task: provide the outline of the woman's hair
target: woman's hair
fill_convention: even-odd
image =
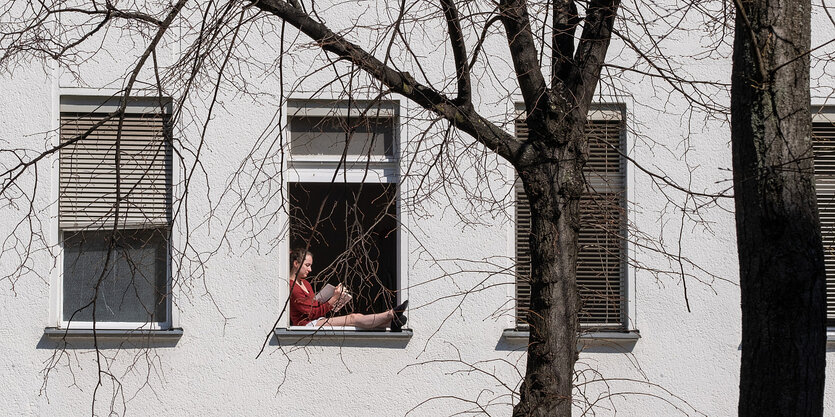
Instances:
[[[295,248],[290,251],[290,265],[293,269],[293,262],[297,262],[302,265],[306,256],[313,256],[312,252],[305,250],[305,248]]]

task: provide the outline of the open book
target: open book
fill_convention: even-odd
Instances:
[[[328,301],[334,294],[336,287],[330,284],[326,284],[326,286],[319,291],[313,298],[320,303],[324,303]],[[333,307],[332,311],[338,311],[346,305],[351,301],[353,297],[347,290],[343,285],[343,290],[341,296]]]

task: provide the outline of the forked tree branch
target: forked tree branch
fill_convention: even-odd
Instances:
[[[134,10],[123,10],[118,8],[108,1],[105,5],[104,9],[95,8],[95,3],[92,9],[85,9],[73,7],[61,8],[51,10],[47,10],[47,14],[75,13],[93,16],[97,15],[104,16],[108,19],[113,18],[119,18],[134,21],[139,21],[151,24],[157,26],[165,26],[164,22],[149,14]]]
[[[311,38],[325,51],[336,55],[341,59],[349,61],[379,81],[393,92],[404,96],[420,106],[441,116],[461,131],[465,132],[490,149],[509,161],[517,161],[528,157],[529,154],[519,155],[523,148],[513,135],[506,132],[476,112],[470,104],[461,105],[440,92],[416,81],[409,73],[398,71],[387,65],[357,45],[350,42],[302,10],[283,0],[250,0],[252,6],[279,17]]]

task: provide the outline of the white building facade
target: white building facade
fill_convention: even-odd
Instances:
[[[302,36],[269,15],[245,13],[220,25],[227,41],[206,44],[205,62],[197,73],[181,65],[194,55],[201,10],[186,7],[139,73],[128,100],[122,101],[131,73],[150,41],[146,33],[116,23],[86,40],[80,54],[58,61],[21,60],[0,75],[0,139],[5,183],[0,230],[5,230],[0,261],[0,309],[2,341],[0,415],[33,415],[275,415],[339,414],[350,416],[403,415],[510,414],[526,366],[524,209],[510,165],[398,94],[384,94],[370,78],[344,62],[331,62]],[[683,74],[706,83],[685,86],[690,102],[667,81],[645,75],[639,56],[620,40],[613,40],[607,69],[589,119],[590,153],[579,276],[583,303],[575,414],[637,416],[736,415],[740,354],[740,309],[728,117],[720,109],[728,106],[729,47],[709,43],[719,35],[703,34],[694,42],[666,38],[659,46]],[[288,312],[290,249],[309,244],[314,256],[314,285],[343,282],[354,295],[353,311],[381,311],[408,298],[408,322],[402,332],[293,327]],[[497,32],[484,42],[485,58],[472,67],[476,110],[508,132],[524,137],[521,100],[503,34]],[[388,51],[400,69],[454,92],[454,68],[442,19],[403,22],[411,49],[395,44]],[[355,27],[348,37],[364,47],[386,38],[392,11],[372,2],[321,7],[322,18],[336,30]],[[832,80],[813,57],[812,108],[816,139],[833,138]],[[815,46],[835,37],[821,9],[815,9]],[[825,415],[835,416],[835,382],[826,385]],[[149,1],[147,7],[162,18],[170,5]],[[700,19],[687,16],[681,30],[698,30]],[[14,167],[47,151],[36,164],[17,171]],[[835,326],[826,357],[835,361]],[[124,104],[126,117],[104,120]],[[820,173],[819,193],[828,191],[825,173]],[[375,55],[382,59],[388,49],[376,43]],[[65,22],[88,18],[69,14]],[[624,17],[619,27],[635,27]]]

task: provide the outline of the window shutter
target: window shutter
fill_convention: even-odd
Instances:
[[[521,181],[517,178],[515,185],[516,207],[516,228],[515,232],[516,250],[516,315],[517,325],[527,325],[527,314],[530,308],[530,298],[531,296],[529,279],[531,271],[531,256],[529,240],[529,236],[531,232],[531,214],[529,202],[522,185]],[[517,129],[517,137],[521,137],[519,134]]]
[[[119,121],[118,117],[107,121],[87,136],[60,150],[59,184],[59,227],[63,230],[74,230],[112,228],[117,220],[119,228],[145,228],[167,226],[170,218],[171,174],[171,149],[163,114],[127,114],[124,119],[121,134],[117,133]],[[62,144],[73,140],[86,132],[106,117],[101,114],[62,112],[61,117],[60,137]],[[117,139],[120,143],[119,178],[120,182],[117,190],[116,147]],[[119,201],[118,220],[116,216],[117,200]]]
[[[622,284],[624,272],[623,251],[623,238],[625,230],[625,216],[623,208],[625,184],[623,164],[620,151],[621,147],[622,120],[590,119],[586,127],[586,132],[589,143],[589,159],[583,171],[589,187],[581,200],[581,229],[579,233],[579,245],[577,279],[581,300],[580,323],[585,326],[623,327],[623,309]],[[529,236],[531,229],[530,208],[521,183],[518,179],[515,185],[516,203],[516,291],[517,325],[523,326],[527,324],[527,313],[530,307],[530,257]],[[517,137],[521,140],[528,139],[527,127],[523,121],[517,119],[516,126]]]
[[[827,325],[835,325],[835,124],[828,122],[816,122],[812,124],[812,130],[814,158],[814,169],[817,201],[821,226],[821,230],[825,264],[826,277]]]
[[[623,202],[625,181],[621,155],[621,141],[622,124],[620,120],[596,120],[587,122],[586,133],[589,145],[588,160],[583,170],[588,186],[587,191],[581,200],[581,227],[579,235],[579,246],[577,280],[580,291],[582,304],[580,318],[581,324],[614,327],[623,325],[622,308],[623,302],[622,295],[623,260],[622,251],[625,224]]]

